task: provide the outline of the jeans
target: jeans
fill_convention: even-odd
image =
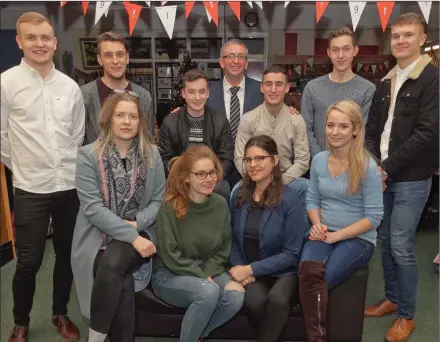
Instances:
[[[257,333],[257,342],[267,342],[280,341],[283,333],[286,327],[291,309],[293,297],[298,290],[298,280],[297,275],[288,275],[281,277],[270,277],[266,276],[257,278],[255,282],[245,286],[244,310],[249,321]]]
[[[415,234],[418,223],[429,195],[432,179],[430,178],[424,181],[402,182],[396,183],[388,182],[386,191],[384,193],[384,214],[382,222],[378,229],[378,234],[381,247],[383,268],[385,283],[385,295],[388,300],[398,304],[398,316],[403,318],[412,319],[415,314],[416,300],[418,281],[418,268],[415,253]]]
[[[243,305],[244,293],[236,290],[229,290],[224,287],[232,280],[226,272],[212,278],[215,283],[207,280],[191,276],[182,276],[172,273],[164,268],[159,268],[152,278],[152,286],[157,296],[169,304],[181,308],[187,308],[181,327],[180,342],[196,342],[199,338],[208,336],[211,331],[233,318]]]
[[[40,268],[43,258],[47,237],[49,222],[51,215],[53,226],[53,244],[55,252],[55,262],[53,274],[53,302],[52,311],[53,315],[66,315],[73,277],[70,260],[72,239],[77,215],[79,208],[79,201],[75,190],[70,190],[45,194],[32,193],[16,188],[14,201],[15,213],[14,221],[16,233],[17,263],[12,285],[14,305],[13,312],[15,325],[28,326],[30,321],[29,315],[32,308],[36,284],[36,275]]]
[[[339,285],[362,266],[368,264],[374,252],[375,246],[371,243],[360,238],[353,238],[330,244],[321,241],[311,240],[307,240],[304,245],[302,254],[301,261],[319,261],[325,263],[325,273],[324,278],[329,290]]]

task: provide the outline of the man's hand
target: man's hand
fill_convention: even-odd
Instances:
[[[240,283],[249,277],[252,276],[253,272],[251,266],[249,265],[245,265],[247,266],[236,266],[232,267],[229,271],[229,273],[234,280]]]
[[[173,113],[173,114],[178,112],[181,108],[182,107],[177,107],[171,111],[170,114]]]
[[[137,223],[136,221],[132,221],[124,220],[124,221],[133,226],[134,229],[137,229]]]
[[[328,233],[327,232],[328,229],[327,226],[320,223],[318,224],[316,224],[311,227],[309,237],[310,240],[325,241]]]
[[[382,182],[382,190],[385,191],[387,187],[386,182],[386,181],[388,178],[388,176],[382,167],[378,166],[378,168],[381,174]]]
[[[293,115],[293,114],[298,115],[300,115],[300,113],[295,107],[291,106],[289,108],[289,113]]]
[[[139,236],[133,241],[132,245],[140,255],[144,258],[149,257],[157,252],[156,249],[155,245],[149,240],[140,236]]]
[[[245,279],[241,282],[239,283],[244,287],[256,281],[256,278],[252,276],[249,276],[249,277]]]

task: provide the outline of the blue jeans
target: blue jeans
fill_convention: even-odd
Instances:
[[[159,268],[152,278],[152,286],[157,296],[169,304],[178,307],[187,309],[182,322],[180,337],[180,342],[196,342],[199,338],[208,336],[211,331],[233,318],[243,305],[244,293],[236,290],[229,290],[224,288],[232,279],[227,273],[223,273],[217,276],[213,277],[215,284],[207,280],[191,276],[182,276],[174,274],[164,268]]]
[[[382,254],[382,260],[385,283],[385,297],[390,301],[398,304],[398,316],[403,318],[412,319],[415,314],[416,300],[418,281],[418,268],[414,248],[416,230],[420,218],[429,195],[432,179],[430,178],[424,181],[402,182],[398,183],[388,182],[386,191],[384,193],[384,214],[382,222],[378,229],[378,233]]]
[[[319,261],[325,263],[325,273],[324,278],[327,284],[327,288],[331,289],[340,284],[361,267],[369,262],[374,252],[375,246],[371,243],[360,238],[353,238],[330,244],[321,241],[307,240],[304,245],[302,254],[301,261]]]

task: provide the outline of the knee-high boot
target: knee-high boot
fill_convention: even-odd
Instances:
[[[314,261],[303,261],[300,263],[299,274],[299,278],[300,282],[299,286],[300,290],[300,299],[307,332],[308,342],[326,342],[326,316],[328,300],[328,292],[326,283],[324,279],[325,267],[325,263]]]

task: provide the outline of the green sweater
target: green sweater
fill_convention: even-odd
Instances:
[[[230,213],[226,201],[220,196],[216,194],[211,194],[206,202],[200,204],[190,201],[187,215],[181,219],[176,218],[172,205],[162,205],[156,218],[157,246],[158,253],[155,258],[155,270],[161,267],[165,267],[173,273],[184,276],[193,276],[205,279],[222,273],[229,258],[231,243]]]

